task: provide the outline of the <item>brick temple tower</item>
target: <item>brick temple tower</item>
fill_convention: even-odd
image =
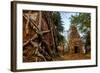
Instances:
[[[69,30],[68,39],[68,45],[69,53],[83,53],[83,43],[79,33],[75,25],[71,25]]]

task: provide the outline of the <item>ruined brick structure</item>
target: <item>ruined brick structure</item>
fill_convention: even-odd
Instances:
[[[83,43],[81,39],[80,35],[75,25],[71,25],[69,30],[68,41],[68,45],[69,53],[83,53]]]

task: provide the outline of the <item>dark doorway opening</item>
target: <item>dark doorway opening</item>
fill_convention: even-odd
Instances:
[[[79,47],[77,46],[74,47],[74,52],[77,53],[79,53]]]

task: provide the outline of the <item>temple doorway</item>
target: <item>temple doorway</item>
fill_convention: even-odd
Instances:
[[[74,48],[74,53],[79,53],[79,48],[80,47],[76,46]]]

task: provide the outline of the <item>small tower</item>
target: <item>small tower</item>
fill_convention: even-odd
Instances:
[[[75,25],[71,25],[69,30],[68,41],[68,45],[69,53],[83,53],[83,43],[80,36],[79,31],[78,33],[77,29]]]

